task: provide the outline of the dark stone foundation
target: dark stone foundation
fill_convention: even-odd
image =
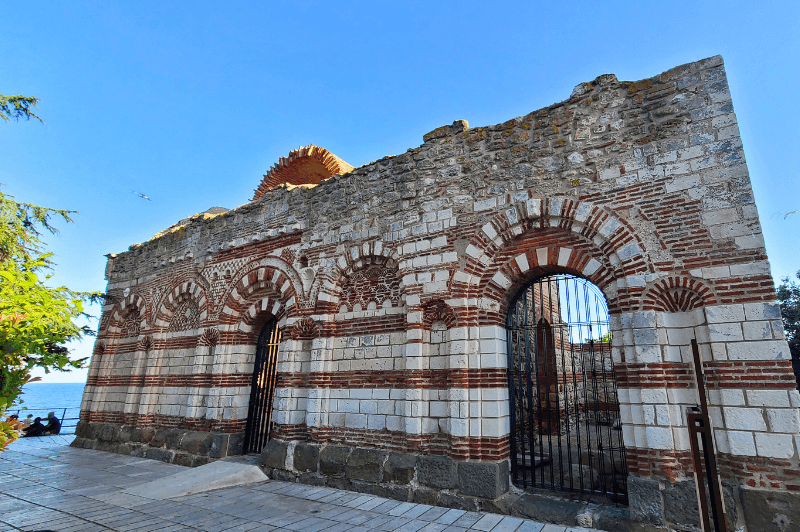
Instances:
[[[570,526],[588,526],[616,532],[664,529],[648,523],[637,523],[632,519],[628,508],[569,499],[567,494],[523,492],[509,485],[509,464],[507,460],[493,462],[485,461],[475,462],[454,460],[446,456],[409,454],[384,450],[359,448],[339,445],[324,445],[305,442],[289,442],[273,439],[268,443],[261,456],[261,464],[272,479],[330,487],[375,495],[398,500],[475,511],[495,512]]]
[[[124,454],[188,466],[198,466],[220,458],[242,454],[244,433],[233,434],[195,431],[173,428],[140,428],[128,425],[99,423],[88,423],[80,420],[76,429],[76,438],[70,446]]]

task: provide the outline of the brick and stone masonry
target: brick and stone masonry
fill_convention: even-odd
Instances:
[[[149,241],[107,257],[108,292],[84,396],[76,444],[192,465],[242,452],[256,342],[262,324],[275,317],[281,330],[271,437],[263,461],[274,477],[331,485],[404,499],[546,517],[549,510],[570,522],[600,524],[611,518],[669,528],[696,527],[696,506],[685,409],[698,403],[690,345],[692,337],[700,344],[729,519],[738,527],[783,519],[798,523],[800,401],[721,56],[681,66],[639,82],[623,82],[608,74],[577,86],[567,100],[495,126],[471,128],[462,120],[429,132],[420,147],[354,169],[326,150],[309,145],[280,160],[259,185],[254,200],[231,211],[217,209],[186,219]],[[555,271],[586,278],[602,290],[609,308],[617,392],[629,479],[630,506],[614,509],[578,502],[558,513],[552,505],[569,504],[541,493],[525,495],[509,484],[509,404],[505,321],[509,301],[528,280]]]

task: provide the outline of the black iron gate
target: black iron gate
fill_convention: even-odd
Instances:
[[[589,281],[570,275],[556,274],[535,279],[523,288],[511,302],[507,322],[509,359],[509,385],[511,424],[511,469],[513,483],[521,488],[534,487],[605,495],[615,502],[627,503],[627,473],[610,345],[611,336],[605,299],[601,291]]]
[[[258,341],[251,387],[251,393],[244,442],[244,453],[260,453],[267,442],[269,437],[270,423],[276,375],[278,348],[280,341],[280,331],[277,326],[277,320],[271,319],[261,330]]]

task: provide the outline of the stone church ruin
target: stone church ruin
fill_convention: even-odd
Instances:
[[[577,86],[567,100],[495,126],[471,128],[462,120],[427,133],[420,147],[355,168],[327,150],[313,145],[295,150],[271,168],[248,203],[233,210],[215,209],[186,219],[144,243],[107,257],[108,303],[104,306],[74,445],[191,465],[242,453],[258,453],[271,478],[338,487],[397,499],[613,529],[640,526],[685,530],[699,525],[686,410],[699,403],[690,341],[699,343],[728,522],[734,527],[765,531],[782,523],[798,527],[800,401],[722,60],[715,56],[638,82],[624,82],[609,74]]]

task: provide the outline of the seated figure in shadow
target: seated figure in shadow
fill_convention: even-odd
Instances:
[[[61,423],[53,411],[48,414],[48,423],[44,427],[44,435],[56,435],[60,433],[61,427]]]
[[[41,422],[41,418],[37,417],[34,421],[28,428],[24,430],[23,437],[36,437],[44,435],[45,430],[45,426]]]

